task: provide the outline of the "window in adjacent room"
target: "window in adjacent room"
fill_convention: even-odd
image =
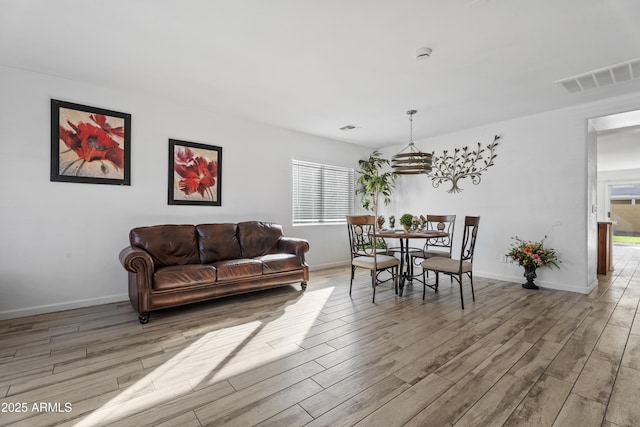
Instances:
[[[345,223],[345,216],[353,214],[354,202],[354,169],[350,168],[293,160],[293,225],[332,224]]]

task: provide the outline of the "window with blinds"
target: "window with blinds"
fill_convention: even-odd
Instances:
[[[353,214],[354,202],[354,169],[293,160],[293,225],[346,223],[345,216]]]

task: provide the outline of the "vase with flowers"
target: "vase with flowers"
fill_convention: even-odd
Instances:
[[[559,267],[560,261],[554,249],[544,247],[544,242],[547,237],[546,235],[541,241],[527,241],[515,236],[508,252],[505,256],[524,267],[524,276],[528,281],[521,286],[527,289],[538,289],[538,285],[535,285],[534,280],[537,277],[536,272],[537,267]]]

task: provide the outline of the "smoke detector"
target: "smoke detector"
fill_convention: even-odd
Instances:
[[[432,49],[427,47],[423,47],[416,50],[416,59],[418,60],[422,60],[426,59],[430,57],[432,52]]]

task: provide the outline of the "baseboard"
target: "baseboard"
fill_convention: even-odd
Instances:
[[[542,288],[565,291],[587,294],[595,287],[590,284],[588,288],[575,286],[536,279],[535,284]],[[522,276],[514,276],[498,275],[486,272],[474,272],[474,276],[518,283],[520,284],[526,281]]]
[[[321,264],[317,265],[310,265],[309,267],[309,271],[313,271],[327,269],[331,268],[349,266],[351,261],[347,260],[346,262],[342,261],[334,263]]]
[[[119,294],[101,297],[78,300],[60,303],[43,305],[3,311],[0,311],[0,320],[4,320],[33,315],[43,314],[92,306],[124,301],[128,301],[128,294]],[[343,262],[331,263],[309,266],[309,271],[319,270],[337,267],[348,266],[350,261]]]
[[[11,319],[21,317],[74,309],[78,308],[124,301],[128,301],[128,294],[119,294],[101,297],[78,300],[68,302],[29,307],[11,310],[0,311],[0,320]],[[348,266],[350,262],[343,262],[331,263],[309,266],[309,271],[319,270],[337,267]]]
[[[101,297],[84,299],[61,303],[44,305],[4,311],[0,311],[0,320],[8,319],[67,310],[124,301],[128,301],[128,293]],[[538,287],[587,294],[597,286],[598,282],[596,277],[596,280],[589,284],[587,289],[558,284],[558,283],[536,280]],[[498,275],[486,272],[474,272],[474,276],[511,282],[520,283],[524,280],[521,276],[512,276]],[[329,263],[309,266],[309,270],[313,271],[339,267],[350,266],[349,261],[343,262]]]
[[[68,302],[30,307],[12,310],[0,311],[0,320],[10,319],[15,318],[33,315],[56,312],[61,311],[97,305],[126,301],[128,300],[128,294],[125,293],[101,297],[78,300]]]

